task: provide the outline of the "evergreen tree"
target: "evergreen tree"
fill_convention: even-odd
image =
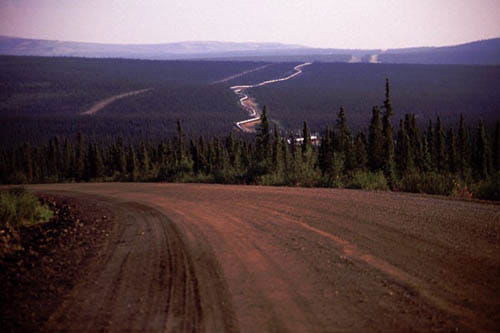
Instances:
[[[311,135],[306,121],[304,121],[303,124],[303,128],[302,132],[303,140],[301,147],[302,153],[304,157],[310,153],[312,149]]]
[[[274,129],[273,152],[272,162],[273,166],[273,170],[278,179],[282,179],[283,177],[284,165],[283,154],[284,156],[283,147],[283,141],[276,125],[274,125]]]
[[[375,171],[382,170],[383,166],[384,148],[384,138],[383,133],[382,122],[380,116],[380,112],[379,108],[375,106],[372,111],[372,117],[369,129],[368,146],[368,164],[371,171]]]
[[[420,163],[421,172],[425,173],[433,170],[432,155],[431,151],[430,146],[428,143],[427,137],[424,136],[422,139],[422,151]]]
[[[83,135],[80,133],[77,134],[76,153],[74,171],[74,176],[77,181],[81,181],[85,178],[86,170],[86,166],[85,164],[86,158],[85,141]]]
[[[65,179],[69,179],[73,177],[73,172],[75,161],[75,159],[73,147],[70,141],[66,138],[63,145],[62,160],[61,164],[62,166],[62,172],[63,176]]]
[[[430,166],[430,170],[436,170],[437,168],[437,158],[436,149],[434,128],[431,120],[429,120],[428,126],[426,134],[427,152],[429,156]]]
[[[61,159],[60,153],[59,138],[55,137],[49,141],[48,163],[48,171],[50,175],[50,176],[58,178],[59,174],[60,166],[59,166]]]
[[[264,106],[260,118],[260,124],[258,128],[256,139],[256,166],[259,174],[263,174],[268,173],[270,167],[270,163],[272,152],[270,126],[268,119],[266,106]]]
[[[405,117],[405,130],[408,137],[409,142],[408,157],[409,158],[408,163],[411,169],[421,168],[421,160],[423,155],[422,152],[422,141],[419,130],[416,124],[415,114],[406,114]]]
[[[134,147],[130,144],[128,151],[129,151],[127,164],[128,164],[127,168],[129,176],[129,180],[133,182],[139,180],[139,167],[136,153]]]
[[[384,173],[388,179],[391,186],[394,179],[394,145],[393,130],[392,126],[391,119],[394,113],[393,112],[392,104],[390,98],[390,88],[389,79],[386,79],[385,95],[384,106],[383,104],[384,112],[382,121],[383,129],[384,143],[383,154],[384,152],[383,161],[383,167]]]
[[[181,124],[181,122],[177,119],[177,126],[176,149],[176,162],[175,160],[176,168],[176,174],[180,176],[184,176],[184,175],[192,173],[193,162],[190,158],[186,153],[185,148],[185,136]]]
[[[441,172],[445,171],[446,167],[446,159],[445,138],[445,134],[441,122],[439,115],[437,118],[434,135],[433,137],[435,146],[434,149],[436,161],[436,166],[437,170]]]
[[[113,160],[114,170],[120,174],[121,176],[125,175],[127,171],[127,167],[125,150],[123,142],[123,140],[120,136],[116,141],[114,146],[113,155]]]
[[[413,148],[411,142],[410,137],[407,131],[408,127],[402,119],[401,119],[397,137],[396,154],[396,159],[398,170],[401,175],[414,171],[414,159]]]
[[[191,138],[190,143],[190,151],[191,157],[193,161],[193,171],[195,175],[199,175],[201,172],[202,168],[200,155],[199,150],[199,148]]]
[[[345,172],[349,172],[355,169],[355,155],[353,145],[351,132],[348,125],[346,116],[344,108],[341,107],[338,114],[337,123],[338,132],[337,147],[339,153],[343,154]]]
[[[93,179],[99,179],[103,177],[104,175],[104,166],[102,156],[100,149],[97,144],[91,144],[88,149],[89,155],[88,162],[89,160],[89,173],[88,180]]]
[[[446,141],[447,161],[447,171],[453,174],[457,173],[458,167],[458,157],[456,137],[455,133],[452,128],[450,128],[447,133]]]
[[[463,180],[469,178],[470,172],[471,154],[469,133],[467,128],[466,128],[463,115],[461,115],[460,118],[457,147],[458,170]]]
[[[25,143],[22,147],[22,161],[21,165],[24,166],[22,170],[26,177],[28,183],[32,183],[34,178],[33,171],[33,160],[31,144]]]
[[[150,175],[150,158],[148,150],[145,143],[141,142],[139,150],[138,163],[139,161],[139,170],[140,178],[144,180],[145,180],[149,179]]]
[[[493,145],[493,170],[499,173],[500,169],[500,121],[496,121],[494,136]]]
[[[488,177],[490,169],[491,161],[490,149],[487,134],[484,125],[482,121],[480,121],[476,133],[475,145],[474,164],[475,174],[478,179],[483,179]]]
[[[360,132],[356,137],[355,144],[354,153],[355,151],[355,168],[363,170],[367,167],[368,163],[367,142],[366,138],[364,134],[365,133]]]
[[[323,175],[330,174],[332,170],[333,162],[334,147],[331,141],[333,139],[332,130],[330,127],[327,127],[324,134],[320,144],[319,152],[318,157],[318,161],[319,167]]]
[[[347,121],[344,108],[342,107],[341,107],[337,115],[337,124],[338,134],[337,145],[336,147],[338,152],[345,153],[346,149],[346,145],[347,145],[351,137],[351,133],[347,123]]]

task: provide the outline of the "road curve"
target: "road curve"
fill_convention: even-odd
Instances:
[[[152,90],[152,88],[147,88],[149,89],[144,89],[132,91],[112,96],[102,100],[93,105],[92,107],[85,111],[80,114],[82,115],[92,115],[96,113],[117,100],[131,96],[141,94],[146,92]]]
[[[251,85],[236,85],[229,88],[240,98],[239,102],[243,109],[247,111],[252,118],[235,123],[237,128],[244,132],[253,132],[249,128],[244,125],[259,123],[260,118],[260,114],[257,108],[257,104],[254,99],[250,97],[245,91],[251,88],[259,87],[278,82],[289,80],[303,73],[302,68],[306,66],[313,64],[307,61],[306,63],[301,64],[294,67],[295,72],[285,77],[264,81],[257,84]]]
[[[345,190],[187,184],[66,184],[29,186],[34,190],[100,200],[113,208],[124,218],[105,255],[97,261],[92,280],[78,285],[62,307],[52,316],[48,327],[64,328],[82,320],[82,328],[119,330],[127,327],[141,329],[185,331],[288,331],[295,332],[362,331],[497,330],[500,326],[500,255],[500,206],[416,195]]]

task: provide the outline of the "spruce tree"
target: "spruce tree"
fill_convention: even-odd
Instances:
[[[484,125],[483,121],[480,121],[476,132],[474,160],[475,174],[478,179],[484,179],[488,177],[490,173],[491,160],[490,149],[487,134]]]
[[[134,182],[139,180],[139,167],[137,157],[135,150],[135,148],[131,145],[130,144],[128,151],[129,151],[128,156],[128,160],[127,164],[128,164],[127,168],[129,176],[129,181],[130,181]]]
[[[272,163],[274,172],[277,177],[277,178],[282,179],[284,170],[283,149],[283,140],[276,125],[274,125],[274,129],[273,152]]]
[[[318,164],[321,171],[323,175],[330,173],[332,168],[333,158],[333,146],[331,142],[332,138],[331,129],[328,125],[324,134],[320,144],[318,156]]]
[[[338,135],[337,144],[338,152],[341,153],[344,158],[344,171],[347,172],[354,170],[355,166],[355,155],[353,145],[351,132],[347,122],[345,111],[343,107],[341,107],[338,116],[337,121]]]
[[[431,120],[429,120],[428,126],[426,134],[427,152],[429,156],[430,166],[429,164],[430,169],[429,171],[438,169],[437,168],[437,156],[435,146],[436,148],[435,141],[435,136],[433,124]]]
[[[77,133],[76,153],[74,169],[74,176],[77,181],[81,181],[84,180],[86,172],[86,162],[85,164],[86,159],[85,140],[82,133]]]
[[[452,128],[450,128],[447,133],[446,140],[447,162],[447,171],[453,174],[457,173],[458,169],[458,161],[457,142],[455,133]]]
[[[394,177],[394,145],[393,130],[392,126],[391,119],[394,113],[393,112],[392,104],[390,98],[390,88],[389,79],[386,79],[385,94],[385,99],[383,104],[384,112],[382,122],[383,128],[384,144],[383,153],[384,151],[383,162],[383,167],[384,173],[388,179],[389,183],[392,184]]]
[[[272,153],[270,126],[268,119],[267,110],[266,106],[264,106],[260,118],[260,122],[257,133],[256,140],[256,161],[260,173],[267,173],[270,168],[270,161]]]
[[[496,122],[494,136],[492,149],[493,155],[492,153],[493,159],[493,170],[497,172],[500,172],[500,120]]]
[[[463,115],[460,115],[460,120],[458,134],[457,147],[458,171],[463,179],[468,179],[470,174],[471,153],[469,133],[467,128],[466,128]]]
[[[421,159],[419,164],[420,166],[420,171],[425,173],[433,170],[433,166],[432,157],[431,147],[428,143],[428,141],[427,137],[423,136],[422,139],[422,144],[421,142],[422,148]]]
[[[310,154],[310,152],[312,149],[311,135],[306,121],[304,121],[303,124],[303,128],[302,133],[303,141],[301,147],[302,153],[305,157],[306,154]]]
[[[436,165],[437,171],[441,172],[445,171],[446,167],[446,158],[445,139],[445,135],[444,130],[441,123],[440,117],[438,115],[437,119],[433,139],[434,137],[434,143],[435,147],[434,148]]]
[[[103,177],[104,177],[105,171],[102,154],[100,148],[97,144],[93,144],[91,147],[91,163],[92,177],[90,178],[95,178],[99,179]]]
[[[368,144],[368,164],[371,171],[376,171],[381,170],[383,166],[384,146],[384,141],[382,123],[380,116],[380,112],[379,108],[375,106],[372,111],[372,117],[369,129]]]
[[[32,149],[30,144],[26,143],[24,143],[22,147],[22,156],[23,158],[22,163],[23,169],[22,169],[27,179],[27,183],[32,183],[34,178],[33,171],[33,162]]]
[[[140,178],[146,181],[149,177],[150,167],[150,158],[148,150],[145,143],[141,141],[139,148],[138,160],[139,164],[139,170]]]
[[[363,132],[360,132],[356,137],[354,150],[355,156],[355,168],[358,169],[365,170],[367,166],[368,162],[367,143],[366,137],[365,136]]]
[[[119,175],[123,176],[126,174],[127,168],[125,149],[124,147],[123,140],[120,136],[115,142],[113,154],[114,166],[115,171],[118,172]]]

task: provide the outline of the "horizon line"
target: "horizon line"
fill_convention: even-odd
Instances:
[[[262,44],[275,45],[294,46],[298,48],[315,49],[330,49],[353,50],[389,50],[413,48],[428,48],[451,47],[463,45],[477,42],[500,39],[500,36],[488,38],[469,40],[454,44],[432,45],[416,45],[387,48],[379,47],[357,47],[353,48],[349,47],[317,47],[294,43],[254,41],[238,41],[216,40],[186,40],[165,42],[145,43],[130,43],[108,42],[81,41],[73,40],[66,40],[43,38],[38,38],[17,36],[0,34],[0,38],[7,38],[44,41],[53,42],[71,43],[92,44],[106,45],[123,46],[143,46],[147,45],[150,46],[172,44],[199,43],[221,43],[244,44]]]

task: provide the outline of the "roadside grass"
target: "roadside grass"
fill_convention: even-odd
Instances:
[[[53,212],[45,205],[41,204],[37,197],[22,188],[12,188],[12,189],[0,191],[0,264],[4,258],[23,249],[21,242],[21,237],[20,228],[24,226],[28,227],[32,225],[49,221],[53,216]]]
[[[5,191],[0,191],[0,227],[2,228],[8,226],[18,229],[21,226],[28,226],[49,221],[53,217],[53,212],[46,206],[41,204],[36,196],[22,188],[13,188]]]

